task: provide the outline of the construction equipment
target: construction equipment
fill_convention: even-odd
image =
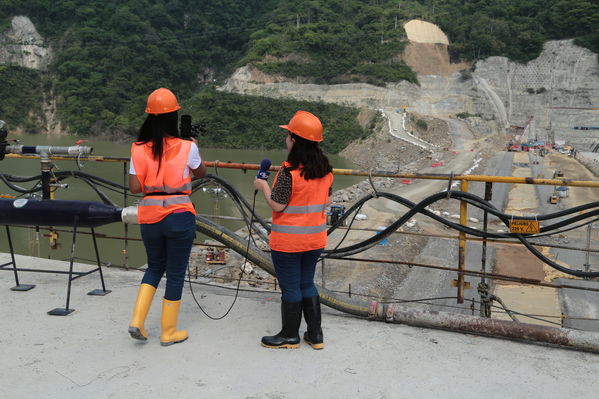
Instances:
[[[218,249],[210,247],[207,251],[206,254],[206,258],[205,260],[207,264],[223,264],[223,265],[227,263],[228,258],[224,249]]]
[[[525,135],[529,135],[533,128],[534,129],[533,125],[534,115],[531,115],[526,123],[524,127],[517,127],[517,129],[522,129],[522,133],[513,139],[508,142],[507,149],[510,152],[518,152],[522,150],[522,139]]]
[[[344,215],[345,211],[345,207],[341,205],[331,205],[330,210],[327,214],[327,224],[332,226],[333,225]]]

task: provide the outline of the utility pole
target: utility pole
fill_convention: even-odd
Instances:
[[[299,13],[296,17],[296,29],[298,29],[300,25],[300,20]]]

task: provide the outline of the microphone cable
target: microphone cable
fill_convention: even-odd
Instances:
[[[230,312],[234,306],[239,295],[242,278],[245,272],[245,267],[247,263],[249,250],[250,245],[252,236],[252,224],[253,226],[255,208],[257,191],[255,191],[253,196],[252,209],[251,215],[250,222],[248,226],[248,237],[245,255],[244,256],[244,260],[239,277],[235,290],[235,295],[233,300],[231,304],[227,310],[223,315],[218,317],[208,314],[200,304],[196,297],[194,293],[192,284],[191,279],[191,272],[189,264],[189,260],[187,266],[189,287],[193,298],[198,307],[204,315],[208,317],[209,319],[217,321],[225,318]]]

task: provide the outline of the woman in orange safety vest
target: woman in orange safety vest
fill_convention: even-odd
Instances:
[[[256,189],[262,191],[268,204],[272,209],[272,225],[270,237],[271,254],[276,273],[282,292],[281,304],[282,328],[278,335],[262,337],[262,345],[269,348],[298,348],[300,340],[298,332],[303,312],[308,327],[303,339],[315,349],[320,349],[324,347],[321,325],[321,315],[319,295],[313,281],[316,264],[327,242],[327,233],[325,208],[329,201],[333,181],[332,168],[327,158],[318,145],[323,139],[321,122],[317,117],[307,111],[297,111],[288,124],[279,126],[287,130],[286,141],[288,156],[275,178],[272,190],[264,180],[256,179],[254,184]]]
[[[188,338],[187,330],[176,330],[185,273],[193,241],[195,237],[195,210],[190,198],[191,190],[191,173],[197,177],[204,177],[206,170],[195,140],[184,140],[179,137],[178,124],[178,111],[180,107],[174,94],[168,89],[160,88],[150,94],[145,111],[148,115],[139,132],[138,141],[132,144],[131,151],[129,186],[132,193],[143,192],[145,196],[138,205],[138,220],[148,260],[148,265],[140,286],[134,308],[133,317],[128,330],[133,339],[147,340],[148,334],[143,326],[157,287],[165,271],[167,278],[165,292],[162,305],[162,333],[160,337],[161,345],[165,346],[184,341]]]

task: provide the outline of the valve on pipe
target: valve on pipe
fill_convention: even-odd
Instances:
[[[64,156],[82,156],[91,155],[93,151],[93,147],[76,145],[74,146],[36,146],[14,145],[7,145],[5,154],[37,154],[43,157],[48,157],[53,155]]]
[[[6,153],[13,154],[37,154],[40,158],[41,173],[42,193],[42,197],[44,200],[52,198],[51,193],[51,188],[53,184],[51,182],[51,172],[53,165],[49,157],[53,155],[66,156],[81,156],[90,155],[93,151],[92,147],[76,145],[74,146],[35,146],[13,145],[8,145],[6,148]],[[59,187],[55,185],[54,187]]]
[[[93,147],[77,145],[71,146],[38,146],[8,145],[7,137],[8,133],[8,129],[5,121],[0,120],[0,160],[3,160],[6,154],[37,154],[43,157],[48,157],[53,155],[64,156],[84,156],[91,155],[93,151]]]
[[[75,146],[28,146],[17,144],[8,145],[7,136],[8,130],[4,121],[0,120],[0,160],[4,159],[6,154],[14,154],[21,155],[34,154],[39,155],[41,167],[42,199],[51,199],[51,171],[53,166],[50,160],[50,156],[76,156],[79,164],[79,157],[91,155],[94,148],[87,146],[81,146],[78,141]],[[55,185],[53,187],[60,187]]]

